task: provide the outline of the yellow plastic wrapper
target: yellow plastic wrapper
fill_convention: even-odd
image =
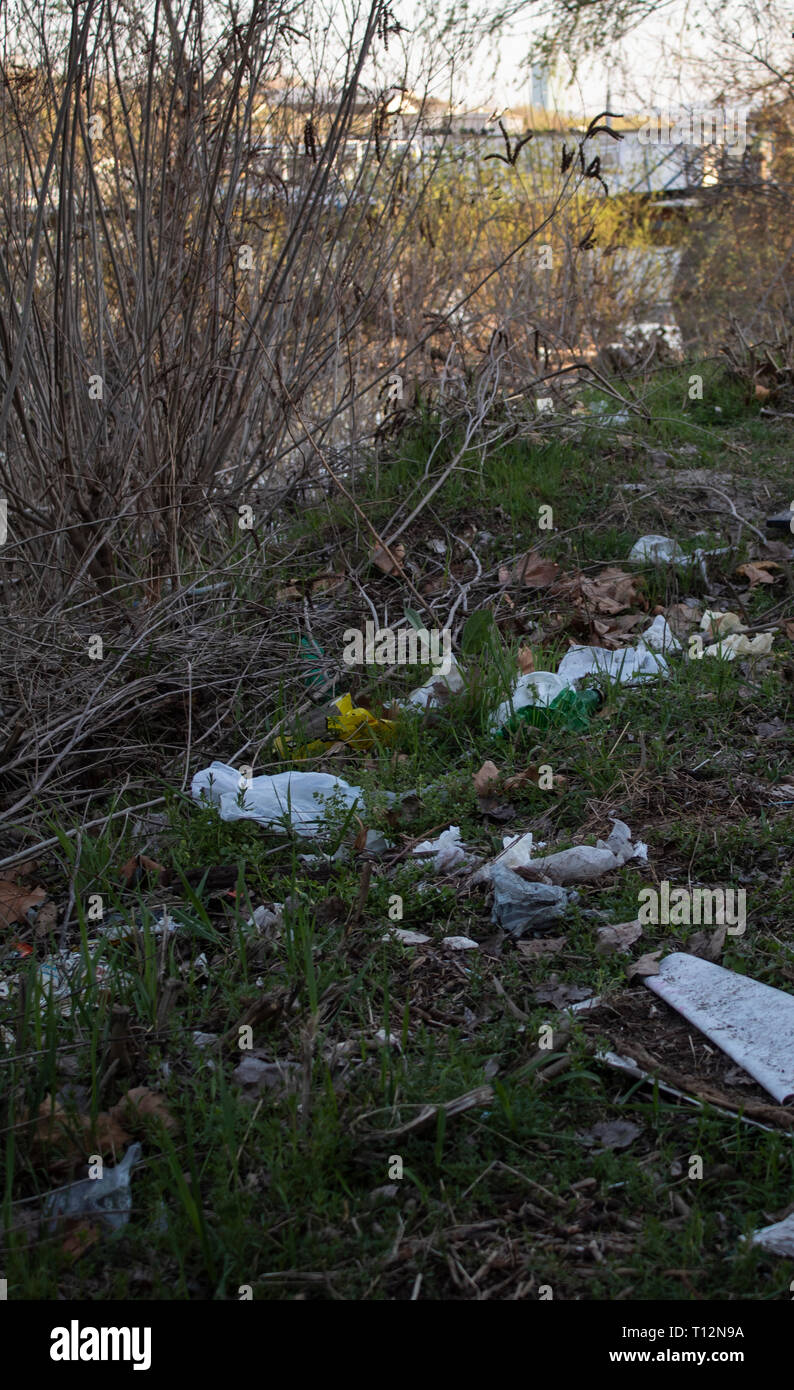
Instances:
[[[332,737],[328,740],[316,739],[299,747],[293,745],[292,740],[281,737],[275,740],[275,749],[283,757],[303,758],[318,756],[335,745],[343,744],[364,752],[379,743],[393,744],[396,734],[396,723],[392,720],[379,718],[363,707],[354,707],[349,691],[337,699],[330,708],[337,710],[337,714],[329,714],[326,721],[328,732]]]

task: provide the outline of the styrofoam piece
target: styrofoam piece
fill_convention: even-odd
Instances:
[[[531,831],[515,836],[503,836],[503,850],[499,857],[499,862],[505,867],[513,868],[526,866],[531,862],[533,845],[533,833]]]
[[[644,978],[645,984],[727,1054],[782,1105],[794,1101],[794,996],[695,956],[676,952],[661,961],[658,975]]]

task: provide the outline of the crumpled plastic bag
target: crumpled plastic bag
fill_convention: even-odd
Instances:
[[[445,697],[449,694],[459,693],[464,687],[464,679],[455,657],[450,657],[450,671],[445,675],[438,673],[434,673],[425,684],[413,691],[407,698],[406,705],[426,709],[442,703]]]
[[[662,614],[658,616],[634,646],[616,650],[587,646],[572,648],[561,661],[557,674],[570,685],[593,675],[603,675],[613,682],[631,685],[668,675],[668,667],[661,651],[676,652],[680,650],[680,645]]]
[[[589,883],[622,866],[632,859],[647,860],[647,847],[642,842],[632,843],[629,827],[620,820],[615,820],[612,830],[606,842],[599,839],[596,846],[580,845],[529,861],[531,866],[539,870],[554,884],[561,886],[576,883]]]
[[[649,534],[638,539],[630,551],[628,559],[635,562],[649,562],[657,564],[672,563],[680,567],[694,564],[698,565],[705,580],[707,576],[706,559],[710,557],[728,553],[729,547],[709,549],[697,548],[687,555],[675,539],[655,534]]]
[[[733,633],[719,639],[717,643],[710,645],[704,649],[704,656],[717,657],[726,660],[733,660],[737,657],[753,657],[766,655],[770,653],[773,646],[774,636],[773,632],[763,632],[749,639],[745,634]]]
[[[747,631],[747,627],[737,613],[730,611],[713,610],[707,609],[703,613],[700,623],[700,630],[708,633],[714,638],[722,638],[734,633],[743,633]]]
[[[577,900],[578,895],[559,886],[527,881],[500,860],[496,860],[489,866],[491,882],[494,890],[494,898],[491,921],[518,938],[528,931],[544,932],[563,916],[569,903]]]
[[[327,799],[334,798],[334,803],[351,809],[364,800],[363,790],[329,774],[314,772],[288,771],[274,775],[262,775],[246,780],[237,770],[218,761],[214,761],[209,767],[195,774],[191,784],[191,796],[198,801],[204,796],[218,807],[222,820],[252,819],[277,831],[283,830],[285,820],[298,835],[313,838],[322,827],[326,814],[324,806]]]
[[[746,636],[747,628],[738,615],[732,611],[706,610],[700,622],[700,630],[717,639],[704,650],[704,656],[710,656],[732,661],[737,657],[746,657],[767,655],[771,652],[774,640],[774,632],[760,633],[751,638]]]
[[[122,1162],[111,1168],[103,1167],[103,1177],[83,1180],[55,1190],[46,1196],[43,1205],[43,1212],[48,1221],[48,1234],[54,1230],[59,1219],[85,1216],[98,1221],[112,1231],[119,1229],[128,1222],[132,1204],[130,1184],[132,1169],[141,1160],[142,1146],[136,1142],[130,1146]]]
[[[421,856],[434,854],[433,865],[436,873],[448,872],[457,867],[468,862],[469,858],[461,842],[460,828],[456,826],[450,826],[447,830],[443,831],[436,840],[425,841],[414,847],[413,854]]]
[[[673,539],[665,536],[654,534],[649,534],[639,538],[632,547],[628,557],[629,561],[639,562],[648,561],[655,563],[664,563],[685,560],[685,553],[679,544]]]

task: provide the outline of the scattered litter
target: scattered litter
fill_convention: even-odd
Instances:
[[[427,709],[434,705],[442,704],[452,694],[458,693],[464,689],[464,679],[454,656],[449,658],[450,664],[450,671],[445,675],[435,674],[422,686],[414,690],[407,698],[407,704],[422,709]]]
[[[749,1244],[757,1246],[771,1253],[790,1258],[794,1257],[794,1211],[781,1221],[754,1231],[747,1239]]]
[[[594,881],[608,872],[621,867],[632,859],[647,860],[647,846],[640,842],[632,843],[629,827],[620,820],[616,820],[607,841],[599,840],[596,846],[580,845],[530,861],[530,867],[538,870],[553,884],[563,886],[575,883],[585,883]]]
[[[350,810],[363,801],[364,791],[330,774],[312,772],[288,771],[274,775],[261,775],[247,780],[236,769],[214,760],[211,766],[194,775],[191,785],[191,795],[196,802],[204,797],[217,807],[223,820],[252,819],[277,831],[283,830],[285,820],[298,835],[311,838],[322,828],[326,813],[324,805],[328,800]]]
[[[461,935],[445,936],[441,944],[453,950],[459,951],[475,949],[479,949],[479,943],[466,936]]]
[[[648,987],[702,1032],[761,1085],[778,1102],[785,1105],[794,1100],[794,996],[695,956],[677,952],[666,957],[661,963],[658,975],[647,979]]]
[[[680,562],[686,558],[685,553],[679,544],[674,539],[656,534],[648,534],[638,539],[633,546],[628,557],[629,561],[638,562],[649,561],[655,563]]]
[[[679,652],[681,645],[661,613],[634,646],[616,650],[586,645],[573,647],[563,658],[556,673],[535,671],[518,675],[511,697],[499,706],[492,719],[492,727],[510,729],[525,721],[540,726],[556,723],[575,729],[585,730],[599,699],[595,691],[576,691],[578,684],[589,677],[605,676],[612,682],[635,684],[667,675],[668,668],[662,652]]]
[[[83,1180],[53,1191],[44,1199],[43,1212],[48,1221],[48,1233],[52,1233],[60,1219],[86,1216],[97,1220],[111,1230],[118,1230],[128,1222],[132,1204],[132,1197],[130,1184],[132,1169],[141,1159],[142,1145],[134,1142],[129,1148],[122,1162],[110,1169],[103,1165],[102,1177]]]
[[[461,842],[460,830],[458,826],[451,826],[435,840],[424,841],[414,847],[413,854],[417,856],[434,855],[433,867],[437,873],[446,873],[459,866],[468,862],[468,856]]]
[[[697,547],[687,554],[673,538],[654,534],[650,534],[639,538],[630,551],[628,558],[630,562],[649,562],[657,564],[671,563],[681,567],[698,564],[705,580],[707,577],[706,562],[708,558],[728,553],[731,547],[723,547],[707,549]]]
[[[565,655],[557,672],[570,686],[591,675],[606,675],[609,680],[626,684],[640,683],[667,674],[668,669],[661,651],[679,652],[680,644],[662,615],[658,615],[646,633],[642,634],[635,646],[616,650],[587,646],[574,647]]]
[[[387,942],[395,940],[404,945],[422,945],[428,943],[431,939],[428,935],[410,930],[396,927],[391,927],[384,935],[381,939]]]
[[[590,1130],[578,1132],[576,1137],[585,1145],[593,1148],[594,1153],[626,1149],[643,1133],[642,1128],[631,1121],[617,1119],[598,1122]]]
[[[527,881],[511,868],[505,866],[501,859],[497,859],[489,867],[489,876],[494,889],[494,901],[491,921],[518,938],[528,931],[545,931],[563,916],[570,902],[577,900],[578,894],[567,892],[565,888],[545,883]]]
[[[774,633],[770,631],[758,634],[752,639],[741,633],[733,633],[720,639],[715,643],[705,648],[704,656],[716,657],[726,660],[733,660],[737,657],[752,657],[768,655],[772,650],[774,639]]]
[[[748,630],[739,615],[731,611],[710,610],[706,609],[703,614],[700,623],[701,631],[709,633],[712,640],[725,637],[733,633],[743,633]]]
[[[268,933],[280,930],[283,925],[283,918],[280,904],[274,904],[273,910],[263,904],[256,909],[246,925],[250,927],[255,927],[259,933]]]
[[[339,744],[344,744],[360,751],[366,751],[381,744],[392,745],[396,736],[396,726],[395,721],[378,717],[365,707],[354,707],[350,692],[340,696],[329,706],[325,721],[328,738],[317,738],[299,745],[291,738],[281,736],[274,741],[274,747],[282,758],[303,758],[317,756]]]
[[[302,1069],[300,1063],[285,1061],[267,1061],[253,1054],[248,1054],[232,1072],[232,1080],[244,1087],[253,1089],[258,1093],[265,1091],[288,1091],[295,1088]]]
[[[789,508],[777,514],[767,518],[766,523],[767,528],[775,530],[780,530],[790,534],[794,533],[794,509]]]
[[[498,858],[503,867],[515,868],[527,866],[531,861],[533,842],[533,832],[528,832],[514,837],[507,836],[503,838],[503,852]],[[546,847],[543,842],[539,842],[538,848]]]
[[[51,999],[61,1014],[71,1016],[72,996],[80,992],[85,1000],[87,988],[91,982],[97,989],[109,985],[113,976],[107,961],[87,962],[81,952],[65,952],[57,956],[50,956],[37,967],[36,977],[41,998],[40,1009],[42,1016],[46,1013]],[[129,983],[129,979],[124,979],[123,983]],[[121,983],[118,976],[116,982]]]
[[[519,675],[509,700],[500,705],[495,716],[495,722],[499,725],[503,725],[512,712],[531,706],[547,706],[567,688],[565,681],[553,673],[544,671],[532,671]]]
[[[509,703],[502,705],[496,715],[506,714],[501,723],[504,731],[513,732],[524,723],[538,728],[561,727],[573,732],[582,732],[588,729],[591,716],[602,701],[597,691],[592,690],[576,691],[565,687],[549,704],[531,704],[522,706],[513,715],[509,714]],[[545,676],[550,673],[537,673]]]
[[[203,1032],[198,1030],[193,1032],[192,1038],[194,1045],[202,1049],[212,1046],[218,1039],[218,1034]]]

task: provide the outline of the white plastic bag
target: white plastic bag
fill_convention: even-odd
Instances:
[[[122,1162],[111,1168],[104,1167],[102,1177],[83,1180],[55,1190],[44,1199],[43,1210],[50,1232],[55,1228],[59,1219],[86,1216],[99,1221],[111,1230],[118,1230],[128,1222],[132,1204],[130,1184],[132,1170],[142,1157],[142,1145],[137,1142],[130,1146]]]
[[[238,770],[215,760],[209,767],[196,774],[192,780],[191,794],[196,801],[203,795],[218,807],[222,820],[252,819],[276,830],[284,829],[285,821],[299,835],[312,839],[321,830],[326,815],[325,802],[333,796],[335,804],[352,808],[364,799],[362,788],[350,785],[334,775],[312,772],[288,771],[271,776],[263,775],[246,780]]]
[[[467,862],[468,857],[461,841],[460,829],[456,826],[450,826],[447,830],[443,831],[435,841],[425,841],[415,846],[413,853],[420,856],[434,854],[433,867],[437,873],[445,873]]]

